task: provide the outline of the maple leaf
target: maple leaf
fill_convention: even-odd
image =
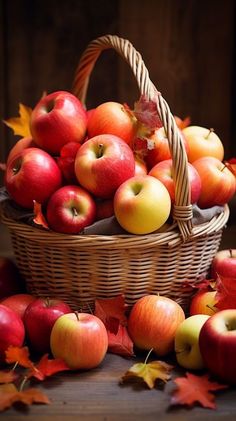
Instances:
[[[182,130],[190,125],[191,121],[191,120],[190,116],[188,116],[183,119],[179,118],[181,117],[175,116],[174,117],[175,121],[179,129]]]
[[[156,102],[153,100],[148,100],[146,96],[145,95],[141,95],[138,101],[135,102],[134,106],[134,110],[133,112],[139,123],[140,123],[147,127],[148,129],[153,130],[157,129],[163,126],[163,124],[158,113],[157,106]]]
[[[29,356],[29,351],[27,346],[21,348],[19,347],[9,346],[7,350],[5,351],[6,357],[6,361],[8,364],[13,363],[17,363],[21,366],[27,368],[32,368],[34,365],[30,359]]]
[[[125,357],[129,357],[134,356],[133,345],[133,343],[129,335],[126,327],[120,324],[119,324],[117,333],[116,334],[108,330],[107,329],[108,339],[108,352],[109,352],[120,355]]]
[[[235,177],[236,177],[236,158],[232,158],[229,160],[224,162],[224,163],[228,169],[232,172]]]
[[[48,224],[43,214],[42,209],[42,205],[36,201],[34,199],[33,203],[34,205],[33,210],[34,214],[33,221],[35,224],[40,226],[48,230],[49,228]]]
[[[162,361],[153,361],[149,363],[143,362],[145,363],[136,363],[126,372],[122,378],[122,381],[131,381],[139,379],[142,379],[150,389],[154,388],[157,380],[160,380],[166,383],[171,377],[170,372],[174,367]]]
[[[205,374],[201,376],[199,376],[186,372],[186,377],[180,377],[175,379],[174,381],[178,388],[174,390],[171,399],[171,405],[186,405],[191,407],[197,403],[206,408],[214,409],[216,408],[215,399],[215,395],[211,392],[219,390],[228,388],[228,385],[219,384],[218,382],[214,382],[209,380],[209,375]]]
[[[215,290],[216,281],[212,279],[205,279],[205,278],[200,281],[192,280],[185,280],[182,285],[183,288],[186,288],[191,287],[192,289],[205,290]]]
[[[67,370],[71,370],[70,369],[62,359],[48,359],[48,354],[44,354],[46,355],[43,355],[39,362],[32,367],[30,369],[27,375],[28,379],[32,377],[36,378],[41,381],[42,381],[47,377],[51,376],[56,373]]]
[[[108,330],[112,333],[116,334],[119,328],[119,324],[126,325],[127,323],[127,318],[125,314],[126,307],[125,304],[125,300],[124,295],[120,295],[113,298],[105,299],[99,299],[95,300],[95,315],[102,320]]]
[[[20,402],[26,405],[29,405],[35,403],[49,404],[51,402],[50,401],[46,395],[42,392],[41,391],[34,388],[30,388],[26,390],[22,391],[18,391],[16,387],[13,383],[8,383],[10,384],[0,385],[0,411],[2,411],[8,408],[17,402]]]
[[[21,103],[19,105],[19,117],[13,117],[3,121],[6,125],[12,129],[15,135],[19,135],[23,137],[27,137],[31,136],[30,125],[30,121],[32,110],[31,108]]]
[[[236,291],[234,286],[236,282],[236,279],[232,278],[224,277],[217,275],[216,288],[217,292],[216,293],[216,301],[215,308],[216,306],[219,310],[230,309],[236,309]]]
[[[2,384],[9,383],[13,383],[19,376],[12,370],[8,371],[0,371],[0,383]]]

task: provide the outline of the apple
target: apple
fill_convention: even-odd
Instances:
[[[54,191],[60,187],[62,182],[62,175],[60,170],[54,159],[46,152],[38,148],[27,148],[18,153],[8,164],[6,168],[5,179],[5,185],[9,194],[16,203],[22,207],[32,209],[34,200],[42,205],[45,204]]]
[[[157,355],[164,356],[174,350],[174,340],[177,328],[185,318],[184,312],[181,306],[173,300],[164,296],[150,294],[138,299],[132,308],[128,320],[128,332],[136,347],[142,350],[148,350],[153,349]]]
[[[53,230],[57,232],[71,234],[79,233],[83,228],[93,223],[96,216],[96,205],[92,195],[80,186],[67,185],[62,187],[52,194],[48,202],[46,210],[46,217],[49,227]]]
[[[29,304],[33,302],[36,298],[36,297],[30,294],[24,293],[20,293],[22,294],[15,294],[8,297],[1,301],[1,304],[4,305],[9,308],[16,312],[20,317],[23,320],[24,315],[25,311]]]
[[[190,315],[203,314],[212,316],[211,315],[215,314],[218,310],[218,308],[214,306],[217,302],[216,295],[217,291],[215,290],[209,290],[208,288],[204,288],[204,289],[199,290],[191,299],[189,311]]]
[[[25,311],[23,321],[25,326],[26,336],[29,342],[30,347],[37,353],[42,354],[50,352],[50,336],[52,328],[56,320],[61,316],[72,311],[69,305],[63,301],[55,298],[38,298],[28,305]]]
[[[97,197],[102,198],[111,198],[114,194],[117,188],[126,180],[134,175],[135,167],[135,163],[133,151],[131,149],[122,139],[116,136],[108,134],[103,134],[89,139],[84,143],[82,144],[77,153],[75,161],[75,171],[79,184]]]
[[[198,206],[202,208],[208,208],[217,205],[223,205],[229,202],[235,193],[236,187],[236,179],[232,172],[218,159],[213,157],[208,156],[200,158],[192,163],[199,175],[201,179],[201,184],[202,184],[200,196],[198,202]]]
[[[126,143],[131,144],[136,132],[136,120],[125,108],[121,103],[109,101],[101,104],[97,107],[89,114],[87,131],[88,129],[88,136],[91,138],[103,134],[111,134],[119,137],[123,139]]]
[[[222,143],[220,139],[216,133],[211,128],[210,130],[206,128],[198,126],[188,126],[182,130],[186,140],[188,147],[188,159],[190,163],[195,161],[200,158],[208,156],[214,157],[221,161],[223,160],[224,154],[224,148]]]
[[[140,158],[137,156],[135,156],[135,171],[134,175],[146,175],[148,172],[147,166],[144,160]]]
[[[224,249],[226,250],[222,250],[218,251],[212,261],[211,268],[211,272],[212,278],[216,280],[218,274],[220,277],[233,278],[234,278],[236,284],[236,249]]]
[[[32,136],[36,144],[41,148],[54,155],[58,155],[63,145],[69,142],[76,142],[81,143],[85,137],[87,126],[87,114],[82,104],[78,98],[71,93],[66,91],[57,91],[45,96],[38,102],[32,112],[30,124]]]
[[[108,335],[104,324],[99,318],[91,314],[75,312],[61,316],[54,325],[51,334],[50,341],[51,351],[54,357],[63,359],[70,369],[76,370],[80,369],[87,370],[97,367],[103,360],[106,354],[108,346]]]
[[[199,347],[199,336],[201,329],[205,322],[209,319],[209,315],[200,314],[196,314],[189,317],[184,320],[178,327],[176,331],[175,338],[175,348],[176,358],[179,365],[187,369],[194,370],[199,370],[204,368],[204,364]]]
[[[172,163],[172,159],[168,159],[158,163],[149,171],[149,175],[153,176],[162,182],[166,187],[170,195],[172,204],[175,203],[175,183],[173,178]],[[188,173],[190,186],[191,202],[192,204],[197,202],[199,198],[201,190],[201,180],[199,175],[196,169],[188,162]]]
[[[20,139],[19,139],[10,150],[7,159],[7,164],[20,152],[24,149],[27,148],[36,146],[32,138],[33,137],[25,137]]]
[[[130,233],[135,234],[147,234],[155,231],[161,227],[167,220],[170,214],[171,206],[171,201],[169,193],[164,184],[155,178],[149,175],[137,175],[124,182],[117,190],[114,196],[114,211],[116,218],[121,226]]]
[[[155,130],[153,134],[149,137],[149,141],[153,142],[153,147],[147,149],[146,162],[149,170],[158,163],[164,160],[171,159],[171,155],[169,147],[169,142],[164,127],[162,127],[156,130]],[[187,148],[184,136],[183,136],[181,131],[179,129],[179,133],[183,140],[184,144],[187,154]]]
[[[114,214],[113,198],[109,199],[98,199],[96,202],[96,220],[99,220],[113,216]]]
[[[21,319],[18,314],[11,309],[1,304],[0,305],[0,363],[4,363],[6,358],[5,352],[9,346],[13,346],[20,347],[23,345],[25,336],[25,330],[24,325]]]
[[[215,376],[223,382],[236,384],[236,357],[235,359],[236,351],[236,309],[226,309],[218,312],[209,318],[204,324],[200,332],[199,339],[199,348],[206,368]]]
[[[16,265],[13,260],[7,257],[1,256],[0,257],[0,299],[2,299],[11,295],[25,291],[25,284]]]
[[[77,182],[77,178],[76,178],[74,166],[75,162],[75,158],[78,150],[80,146],[80,144],[76,142],[68,142],[61,148],[60,152],[60,156],[56,160],[58,165],[61,170],[65,180],[67,184],[76,184]]]

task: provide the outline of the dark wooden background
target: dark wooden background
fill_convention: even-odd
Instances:
[[[107,34],[116,34],[129,39],[141,54],[150,73],[150,77],[170,105],[172,112],[182,117],[190,114],[192,123],[214,128],[224,142],[226,158],[236,154],[235,138],[236,134],[236,84],[234,80],[235,64],[235,0],[227,0],[69,0],[65,1],[51,0],[0,0],[0,119],[18,115],[18,102],[33,107],[42,95],[43,91],[70,90],[78,60],[89,41],[99,36]],[[132,105],[139,95],[133,77],[126,64],[112,51],[107,51],[100,57],[91,79],[87,106],[93,106],[110,99],[127,102]],[[0,161],[4,161],[10,148],[17,139],[1,122],[0,127]]]

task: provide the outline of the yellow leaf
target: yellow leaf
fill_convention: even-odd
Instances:
[[[164,381],[162,382],[167,382],[170,378],[170,372],[172,369],[174,367],[162,361],[153,361],[149,363],[137,363],[132,366],[125,374],[122,378],[123,381],[134,380],[138,378],[143,380],[147,385],[150,389],[154,388],[157,379]]]
[[[29,137],[31,136],[30,125],[30,121],[32,110],[31,108],[26,106],[21,103],[19,103],[19,117],[13,117],[3,121],[5,124],[12,129],[15,135],[19,135],[23,137]]]

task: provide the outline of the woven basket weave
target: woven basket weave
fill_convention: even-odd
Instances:
[[[68,302],[73,309],[82,309],[87,312],[93,307],[95,298],[109,298],[124,293],[127,304],[131,305],[144,294],[157,293],[171,297],[187,309],[192,288],[186,286],[186,281],[196,281],[205,276],[221,241],[222,231],[229,217],[229,210],[226,206],[220,215],[216,216],[209,222],[196,226],[192,224],[193,213],[190,201],[190,193],[185,149],[174,119],[166,102],[150,80],[148,72],[140,55],[129,41],[115,36],[107,35],[91,42],[82,56],[77,69],[74,81],[73,92],[81,101],[85,103],[89,78],[98,57],[103,50],[113,48],[129,65],[136,79],[140,92],[155,103],[168,137],[173,163],[173,174],[176,186],[176,201],[172,213],[174,224],[164,232],[140,236],[132,235],[68,235],[45,231],[14,220],[2,208],[2,221],[9,227],[14,252],[17,264],[27,284],[27,288],[30,293],[41,296],[56,296]]]

